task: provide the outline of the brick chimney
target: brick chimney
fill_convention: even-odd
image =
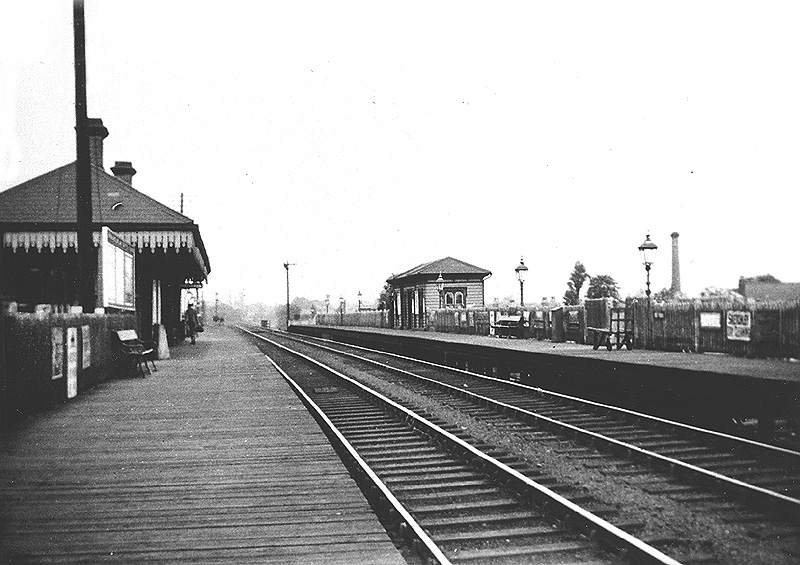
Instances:
[[[101,119],[97,118],[88,118],[88,130],[90,150],[90,163],[93,165],[102,169],[104,168],[103,159],[103,141],[109,134],[108,130],[104,127]]]
[[[116,161],[114,166],[110,168],[114,176],[124,181],[129,184],[132,184],[132,176],[136,174],[136,170],[132,166],[131,162],[123,161]]]
[[[672,272],[671,293],[676,294],[681,292],[680,269],[679,252],[678,239],[679,235],[677,231],[671,234],[672,242]]]

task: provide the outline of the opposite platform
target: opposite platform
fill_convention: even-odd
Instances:
[[[778,359],[746,358],[727,354],[711,353],[692,353],[672,352],[638,349],[607,350],[603,347],[595,351],[591,345],[568,342],[557,343],[548,340],[500,338],[480,335],[437,332],[430,331],[344,326],[328,326],[331,330],[395,336],[404,336],[436,341],[478,345],[495,348],[557,356],[590,359],[655,367],[721,374],[772,380],[783,380],[789,382],[800,382],[800,362]],[[310,326],[322,328],[327,326]]]
[[[264,356],[237,331],[211,327],[195,344],[173,348],[171,359],[157,362],[159,371],[146,378],[111,380],[58,408],[33,419],[0,443],[0,563],[96,563],[100,562],[199,563],[405,564],[402,558],[313,418]]]

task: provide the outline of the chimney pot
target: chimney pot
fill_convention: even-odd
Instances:
[[[116,161],[114,166],[110,168],[115,177],[119,179],[124,181],[129,184],[132,184],[132,176],[136,174],[136,170],[132,167],[132,163],[128,161]]]

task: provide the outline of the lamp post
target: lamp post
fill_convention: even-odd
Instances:
[[[345,300],[344,300],[343,296],[340,296],[339,300],[340,306],[340,325],[344,325]]]
[[[444,280],[440,271],[438,278],[435,281],[439,296],[439,309],[442,309],[443,299]]]
[[[652,328],[651,313],[651,301],[650,274],[651,266],[655,261],[657,250],[657,245],[650,240],[650,235],[647,234],[646,239],[638,248],[642,256],[642,260],[646,271],[646,285],[647,309],[646,348],[651,344],[651,332]]]
[[[516,275],[519,281],[520,287],[520,306],[524,308],[524,282],[527,274],[528,268],[524,263],[522,256],[520,262],[520,263],[515,269]]]
[[[651,294],[650,283],[650,274],[651,266],[655,261],[657,250],[657,245],[650,240],[649,234],[647,234],[646,239],[638,248],[642,256],[643,263],[646,270],[646,295],[649,299]]]
[[[324,302],[326,307],[326,314],[330,313],[329,312],[330,299],[330,295],[328,294],[326,294],[326,298]]]
[[[358,312],[361,312],[362,306],[362,294],[360,290],[358,292]]]

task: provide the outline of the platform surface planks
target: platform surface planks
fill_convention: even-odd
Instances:
[[[49,413],[35,417],[22,428],[2,440],[0,450],[0,563],[224,563],[371,564],[402,565],[404,561],[313,419],[261,353],[234,330],[211,328],[193,345],[174,347],[171,359],[157,362],[159,371],[146,379],[113,379]]]

